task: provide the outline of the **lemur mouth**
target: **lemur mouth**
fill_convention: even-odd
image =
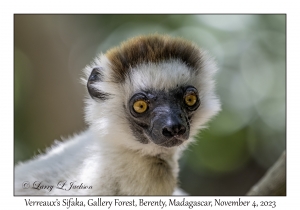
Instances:
[[[170,139],[169,140],[161,144],[159,144],[159,146],[166,147],[173,147],[178,146],[182,144],[184,140],[182,140],[174,137]]]

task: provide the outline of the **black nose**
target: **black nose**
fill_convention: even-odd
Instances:
[[[171,125],[165,126],[162,130],[162,134],[166,137],[171,138],[169,137],[179,136],[183,135],[186,131],[186,127],[184,125],[180,124],[173,124]]]

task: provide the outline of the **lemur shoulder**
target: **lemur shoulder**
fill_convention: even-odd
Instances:
[[[15,195],[172,195],[176,187],[179,169],[178,160],[182,152],[190,143],[194,141],[194,137],[199,131],[220,109],[220,104],[215,92],[213,77],[216,71],[215,63],[207,54],[194,44],[180,38],[175,38],[165,35],[155,35],[139,36],[131,39],[95,58],[94,62],[85,68],[85,77],[84,82],[89,93],[85,106],[85,120],[90,127],[85,131],[53,146],[45,153],[23,163],[18,164],[15,168]]]

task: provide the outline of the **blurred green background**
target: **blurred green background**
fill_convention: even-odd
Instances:
[[[180,161],[181,170],[180,175],[181,187],[191,195],[244,195],[263,175],[266,171],[277,159],[286,147],[286,15],[280,15],[23,15],[14,15],[14,162],[24,161],[51,145],[55,139],[66,138],[74,133],[82,131],[86,128],[83,118],[83,100],[87,92],[79,80],[83,75],[82,70],[98,53],[103,52],[129,38],[136,35],[154,33],[164,33],[189,39],[208,51],[216,60],[220,70],[216,76],[217,84],[217,91],[222,103],[222,112],[209,124],[209,128],[199,134],[197,143],[189,147]]]

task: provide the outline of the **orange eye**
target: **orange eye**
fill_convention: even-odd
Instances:
[[[133,108],[135,112],[140,113],[142,113],[146,111],[148,107],[148,104],[143,100],[139,100],[137,101],[133,104]]]
[[[184,99],[186,104],[189,106],[192,106],[196,104],[197,100],[197,96],[195,94],[191,93],[191,94],[186,95]]]

